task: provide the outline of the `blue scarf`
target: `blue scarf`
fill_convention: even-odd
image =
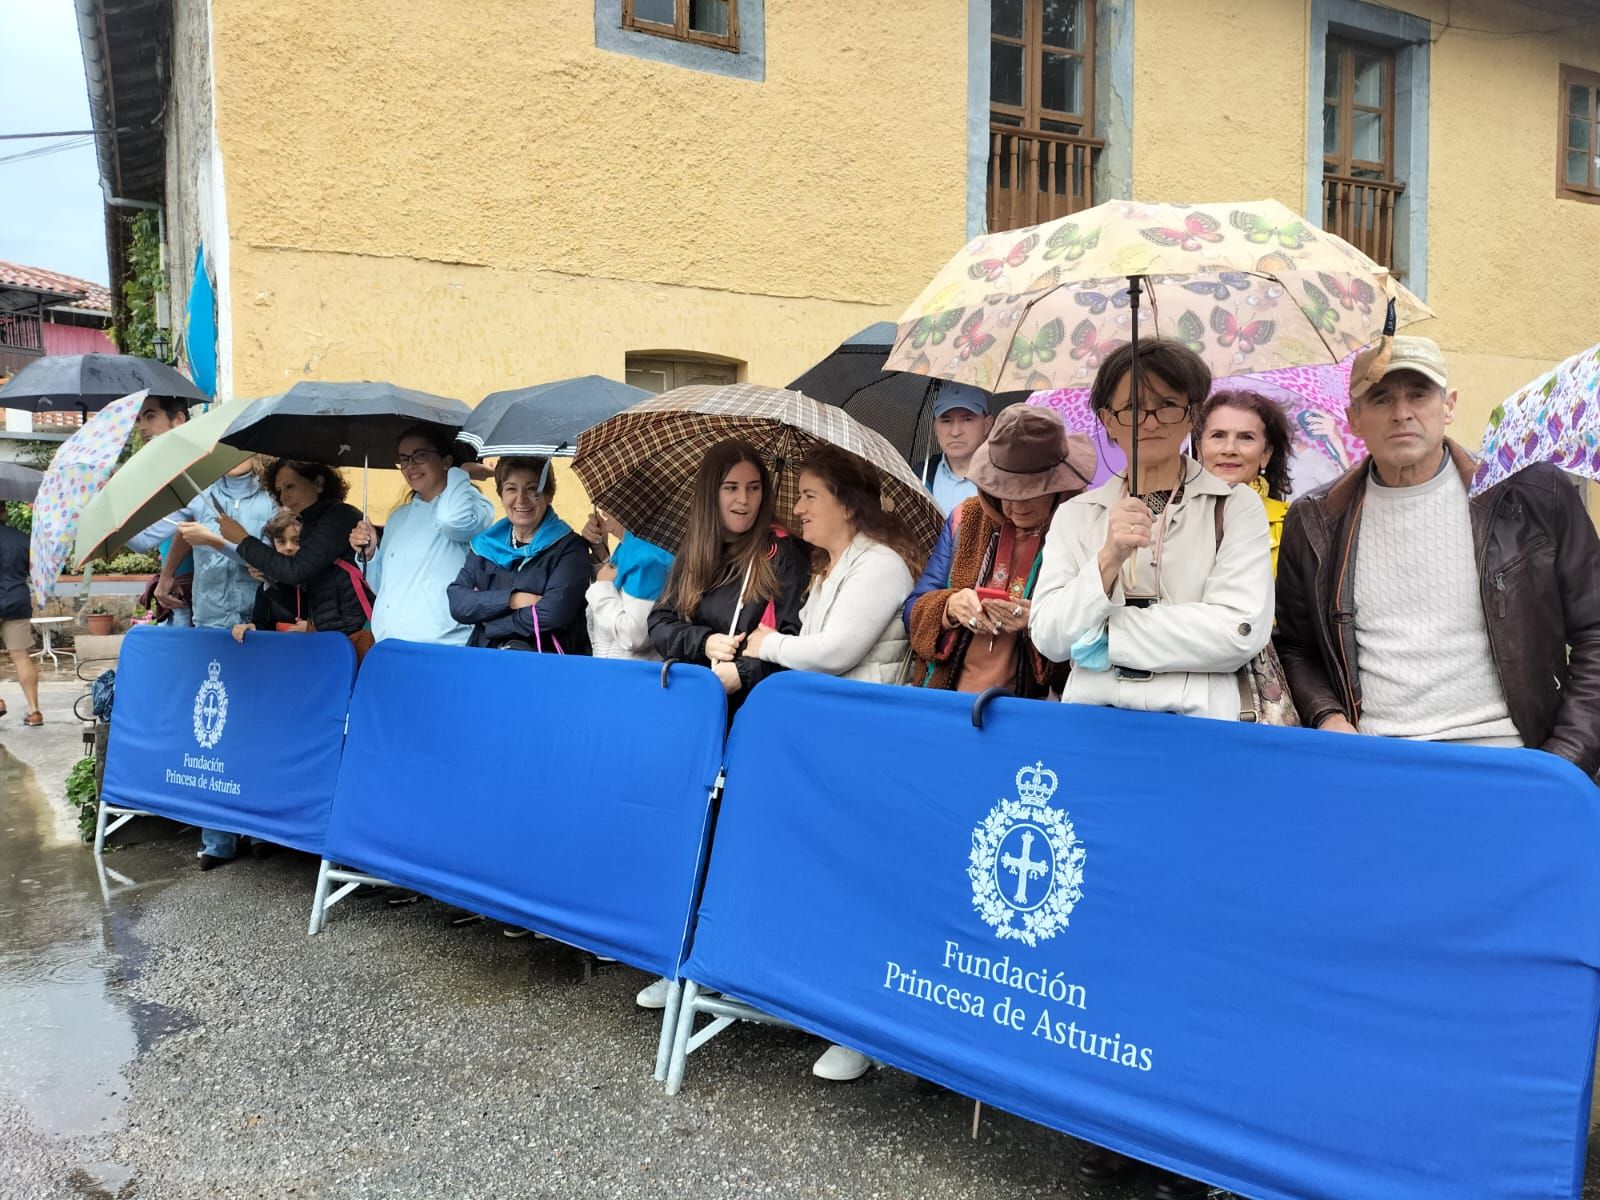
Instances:
[[[472,539],[471,548],[476,554],[504,568],[517,569],[572,532],[570,526],[552,512],[548,512],[535,528],[529,544],[513,548],[511,542],[511,522],[505,517]]]
[[[614,585],[618,591],[636,598],[654,601],[660,597],[675,556],[655,545],[630,533],[625,533],[611,556],[611,560],[618,570]]]

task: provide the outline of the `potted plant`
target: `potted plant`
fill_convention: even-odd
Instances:
[[[86,610],[84,617],[86,626],[89,634],[99,636],[109,635],[112,631],[113,615],[103,604],[96,604]]]

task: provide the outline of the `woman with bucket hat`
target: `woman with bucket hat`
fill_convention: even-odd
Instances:
[[[915,684],[972,693],[999,685],[1030,699],[1048,695],[1059,669],[1033,645],[1028,628],[1032,600],[1040,570],[1044,534],[1060,503],[1087,487],[1095,471],[1096,454],[1088,437],[1066,432],[1059,416],[1048,409],[1017,405],[1002,411],[987,440],[973,455],[968,474],[979,492],[955,508],[903,612],[913,653],[920,662]]]

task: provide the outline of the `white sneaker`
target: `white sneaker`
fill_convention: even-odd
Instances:
[[[873,1064],[871,1059],[855,1050],[836,1044],[831,1046],[814,1064],[812,1070],[813,1075],[826,1080],[843,1082],[858,1079],[868,1072]]]
[[[660,1010],[666,1008],[672,982],[662,977],[641,990],[636,997],[636,1002],[639,1007],[652,1010]]]

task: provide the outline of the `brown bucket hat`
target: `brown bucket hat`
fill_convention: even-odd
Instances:
[[[976,450],[969,465],[968,477],[982,491],[1001,500],[1027,500],[1050,494],[1072,494],[1083,491],[1090,484],[1097,465],[1097,454],[1088,436],[1067,433],[1059,415],[1048,409],[1017,403],[1001,411],[985,443]]]

